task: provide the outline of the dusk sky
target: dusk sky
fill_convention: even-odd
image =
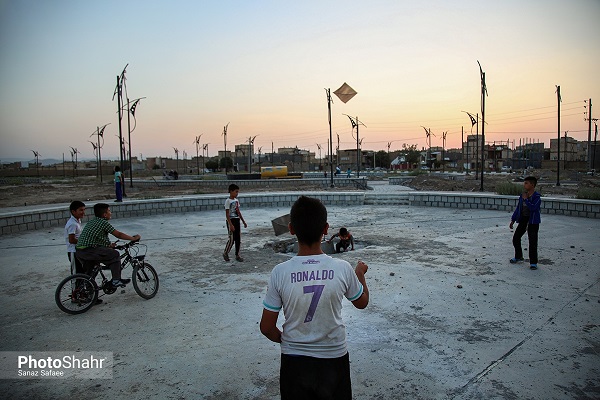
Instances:
[[[44,158],[68,158],[71,145],[80,151],[79,158],[94,158],[90,134],[107,122],[103,158],[118,158],[118,132],[117,101],[112,99],[117,77],[127,64],[127,93],[131,100],[145,96],[136,109],[137,126],[132,135],[132,155],[175,157],[173,147],[195,156],[194,138],[202,133],[201,145],[207,143],[211,157],[223,148],[223,127],[228,123],[227,149],[256,136],[255,149],[267,154],[272,148],[295,147],[325,154],[329,132],[325,88],[331,88],[334,147],[339,133],[341,149],[356,148],[347,114],[359,117],[363,150],[398,150],[404,144],[426,146],[424,126],[433,131],[432,146],[442,146],[442,133],[447,131],[447,148],[460,147],[462,126],[467,134],[472,130],[468,116],[462,110],[481,114],[479,60],[487,80],[485,141],[540,141],[549,146],[549,139],[558,136],[556,84],[561,86],[561,134],[587,141],[586,100],[593,99],[592,118],[600,117],[600,0],[411,1],[226,1],[0,0],[0,162],[8,158],[32,159],[34,149]],[[345,105],[332,93],[346,81],[359,93]]]

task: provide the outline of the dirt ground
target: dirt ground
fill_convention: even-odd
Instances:
[[[99,184],[95,177],[79,177],[72,181],[50,181],[34,184],[4,185],[0,186],[0,208],[27,206],[45,204],[68,203],[76,199],[84,201],[97,200],[114,200],[114,190],[111,182]],[[561,186],[556,186],[556,176],[554,171],[537,170],[531,173],[538,177],[541,190],[544,196],[560,196],[575,197],[579,187],[600,187],[600,176],[590,176],[575,173],[562,177]],[[450,179],[442,174],[433,173],[414,176],[408,186],[417,190],[452,191],[480,191],[480,180],[472,173],[467,176],[459,176],[455,179]],[[133,188],[126,186],[126,196],[130,199],[148,199],[184,195],[221,193],[221,189],[214,189],[206,187],[178,186],[135,187],[135,183]],[[484,192],[494,192],[497,184],[501,183],[518,181],[522,174],[485,174],[484,179]],[[304,190],[323,190],[320,186],[308,187],[303,187]],[[349,187],[343,190],[354,190]],[[262,189],[254,189],[251,191],[259,191]]]

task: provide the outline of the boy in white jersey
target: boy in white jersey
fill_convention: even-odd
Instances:
[[[73,201],[70,205],[70,210],[71,216],[65,226],[64,235],[67,248],[67,252],[71,267],[71,274],[80,273],[86,273],[80,261],[75,257],[77,241],[82,231],[81,221],[85,214],[86,207],[84,203],[80,201]]]
[[[230,261],[229,253],[235,242],[235,257],[237,261],[242,262],[243,258],[240,256],[241,236],[241,230],[240,221],[244,223],[244,228],[248,228],[240,210],[240,204],[237,198],[239,191],[239,187],[235,184],[231,184],[228,189],[229,191],[229,196],[224,203],[228,233],[228,240],[223,255],[224,261]]]
[[[321,251],[321,241],[328,229],[326,207],[317,199],[302,196],[292,205],[289,228],[290,233],[297,236],[299,247],[298,255],[278,265],[273,269],[264,302],[264,307],[260,325],[261,332],[272,341],[281,343],[280,393],[282,399],[351,399],[352,395],[345,327],[341,318],[342,298],[345,297],[361,310],[367,306],[369,297],[365,276],[368,266],[360,260],[354,271],[348,262],[330,257]],[[276,326],[279,312],[283,307],[285,318],[282,332]]]

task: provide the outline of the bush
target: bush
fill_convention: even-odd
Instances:
[[[580,199],[599,200],[600,200],[600,188],[579,188],[577,193],[576,198]]]
[[[413,176],[417,176],[425,174],[428,174],[429,171],[428,170],[414,169],[408,173],[408,175]]]
[[[497,194],[504,195],[521,195],[523,192],[523,187],[524,186],[515,184],[508,182],[497,184],[495,190]]]

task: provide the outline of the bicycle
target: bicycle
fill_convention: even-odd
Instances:
[[[58,307],[63,311],[69,314],[80,314],[89,310],[98,301],[100,288],[107,295],[113,294],[118,288],[112,285],[112,279],[107,279],[103,271],[106,266],[98,261],[89,263],[84,263],[84,267],[88,267],[89,274],[79,273],[68,276],[58,286],[55,293],[55,300]],[[116,246],[115,249],[123,251],[120,256],[121,262],[121,271],[132,265],[132,281],[134,289],[138,295],[145,299],[152,299],[156,294],[159,287],[159,281],[157,273],[154,267],[145,261],[147,246],[134,241],[125,244]],[[100,285],[95,281],[101,277]]]

